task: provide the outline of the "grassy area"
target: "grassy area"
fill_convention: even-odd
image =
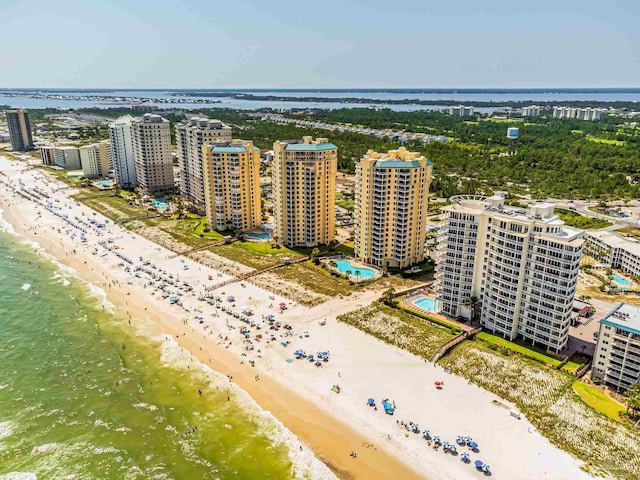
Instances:
[[[573,385],[573,389],[580,398],[590,407],[612,419],[618,421],[620,420],[620,413],[624,412],[626,408],[621,405],[607,396],[600,390],[581,381],[576,381]]]
[[[548,368],[530,359],[517,355],[504,355],[490,349],[486,341],[464,341],[439,361],[440,365],[507,400],[516,404],[529,421],[552,443],[586,462],[586,470],[593,474],[607,474],[620,479],[630,480],[640,478],[640,433],[600,413],[581,400],[571,387],[574,377],[565,372]]]
[[[492,346],[500,347],[520,354],[530,359],[550,365],[555,367],[560,365],[561,361],[557,358],[550,356],[544,349],[533,346],[525,342],[517,340],[512,342],[505,339],[499,336],[485,332],[481,332],[476,335],[476,338],[485,342],[491,347]]]
[[[570,373],[576,373],[585,366],[586,366],[591,359],[591,357],[584,355],[579,354],[575,353],[577,354],[572,355],[568,362],[561,368]]]
[[[590,136],[586,136],[587,140],[598,143],[605,144],[620,146],[622,146],[626,144],[626,142],[624,141],[612,139],[599,138]]]
[[[339,316],[338,320],[353,326],[390,344],[407,350],[415,354],[427,359],[444,343],[452,338],[448,330],[424,321],[415,316],[397,309],[375,302],[368,306]]]
[[[616,233],[625,234],[623,235],[630,236],[640,239],[640,228],[629,226],[628,226],[616,230]]]
[[[411,307],[407,307],[403,305],[398,305],[398,308],[410,314],[429,321],[436,324],[448,329],[453,334],[458,334],[462,333],[462,329],[457,325],[451,322],[434,317],[412,309]]]
[[[349,296],[354,291],[356,287],[352,285],[345,279],[333,276],[326,270],[319,266],[315,265],[310,261],[300,263],[280,268],[273,271],[274,274],[283,279],[292,281],[314,292],[331,297],[344,296]]]
[[[603,219],[584,216],[577,212],[568,209],[556,208],[555,211],[558,216],[564,221],[566,225],[588,230],[604,228],[612,225],[612,222]]]
[[[129,217],[146,215],[157,212],[151,212],[144,208],[133,205],[123,198],[114,196],[98,197],[99,194],[93,189],[84,189],[78,194],[73,197],[82,198],[81,202],[109,218],[115,221]],[[89,195],[96,195],[96,198],[85,198]],[[105,192],[101,192],[100,195],[105,195]]]
[[[340,192],[336,192],[335,197],[336,195],[336,206],[343,208],[350,211],[354,210],[355,205],[355,201],[351,198],[347,198],[344,194]]]

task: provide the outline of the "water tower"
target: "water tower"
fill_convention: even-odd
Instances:
[[[515,127],[509,127],[507,130],[507,138],[509,141],[509,145],[512,149],[514,145],[519,136],[519,128]]]

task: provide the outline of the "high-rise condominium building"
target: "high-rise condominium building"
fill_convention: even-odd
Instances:
[[[465,117],[466,116],[473,116],[474,114],[474,107],[472,106],[468,106],[461,105],[457,106],[450,106],[449,110],[449,114],[455,116]]]
[[[8,125],[11,147],[13,151],[25,151],[34,149],[31,127],[27,110],[22,109],[18,110],[6,110],[5,113]]]
[[[66,146],[55,146],[54,149],[54,153],[55,165],[64,169],[71,170],[77,170],[81,169],[80,153],[78,147]]]
[[[609,387],[619,392],[627,390],[634,383],[640,383],[640,307],[624,303],[620,303],[601,320],[592,368],[592,378],[600,380]]]
[[[133,153],[133,147],[131,133],[131,124],[133,117],[127,115],[119,118],[109,125],[109,132],[111,147],[114,177],[119,187],[124,188],[132,188],[137,184],[135,163]]]
[[[539,117],[542,111],[542,107],[533,105],[532,106],[528,106],[522,107],[522,115],[525,117]]]
[[[292,247],[299,246],[312,247],[333,242],[335,233],[335,181],[337,169],[337,147],[324,138],[318,138],[314,141],[312,137],[308,136],[300,140],[274,142],[274,163],[272,180],[274,199],[275,235],[281,244]]]
[[[176,125],[176,138],[178,150],[178,159],[181,173],[180,192],[181,197],[203,212],[205,208],[205,196],[203,156],[202,146],[205,144],[212,145],[231,142],[232,138],[232,128],[218,120],[199,117],[192,117]]]
[[[109,139],[101,142],[80,147],[79,152],[83,175],[88,178],[99,178],[106,177],[109,171],[109,166],[111,162],[111,145]]]
[[[586,108],[564,107],[554,107],[553,112],[553,117],[563,119],[574,119],[590,121],[599,121],[601,117],[602,110],[588,107]]]
[[[452,317],[472,317],[480,305],[480,321],[484,328],[511,340],[519,337],[557,352],[562,351],[567,345],[571,311],[575,293],[583,244],[583,232],[569,228],[555,215],[553,204],[537,203],[528,210],[504,205],[504,195],[498,194],[491,197],[453,197],[452,204],[444,208],[447,217],[438,251],[437,273],[438,295],[444,313]],[[472,306],[470,298],[480,302]]]
[[[208,225],[217,230],[241,230],[246,231],[259,227],[261,220],[260,176],[260,150],[250,142],[235,140],[231,144],[203,145],[205,207]]]
[[[175,188],[171,150],[171,141],[170,122],[158,115],[147,113],[141,117],[132,119],[131,124],[131,136],[138,188],[149,195],[160,196],[173,193]]]
[[[355,188],[356,198],[354,215],[355,221],[355,256],[365,262],[381,266],[402,268],[421,262],[424,258],[429,185],[431,181],[432,163],[417,152],[409,152],[403,147],[383,154],[369,150],[356,167],[356,183]]]

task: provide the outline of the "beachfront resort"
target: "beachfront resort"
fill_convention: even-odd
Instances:
[[[110,123],[110,141],[90,144],[77,158],[64,145],[41,148],[42,162],[69,185],[71,192],[57,192],[50,177],[36,175],[28,187],[8,178],[2,183],[23,201],[35,203],[41,211],[56,218],[66,236],[92,254],[114,258],[119,278],[152,293],[153,298],[189,313],[197,331],[207,336],[214,331],[222,343],[241,351],[243,365],[261,365],[268,344],[274,361],[302,366],[329,385],[332,398],[346,399],[338,408],[346,415],[366,403],[368,413],[376,416],[376,433],[409,440],[412,453],[430,448],[454,466],[455,478],[466,478],[468,473],[518,479],[484,430],[491,430],[490,424],[465,428],[465,415],[471,415],[463,395],[455,400],[447,393],[468,388],[461,376],[476,372],[468,379],[495,393],[499,383],[486,378],[493,362],[500,366],[510,354],[539,362],[535,375],[554,375],[549,399],[586,372],[590,360],[579,360],[569,345],[585,232],[565,225],[554,212],[554,204],[538,203],[527,209],[506,205],[504,195],[452,197],[438,217],[433,252],[425,244],[426,231],[435,227],[429,223],[429,190],[432,179],[432,161],[403,147],[384,152],[363,151],[353,180],[353,226],[350,233],[337,224],[336,192],[342,191],[337,172],[338,147],[326,137],[276,141],[267,153],[248,141],[233,138],[231,125],[200,117],[188,118],[177,127],[177,169],[171,156],[170,124],[161,115],[148,114],[138,118],[122,118]],[[424,413],[401,385],[393,391],[376,384],[363,367],[357,373],[368,382],[346,388],[341,375],[352,361],[349,342],[365,341],[349,333],[352,326],[390,344],[389,365],[394,366],[395,345],[411,353],[405,360],[420,369],[443,358],[448,369],[419,373],[429,381],[421,395],[435,405],[454,404],[461,417],[450,425]],[[591,377],[622,394],[639,380],[635,350],[636,325],[620,326],[622,313],[611,313],[602,323]],[[500,391],[501,399],[490,402],[487,418],[510,430],[509,421],[538,421],[524,400]],[[114,216],[116,201],[102,210],[103,219],[82,204],[99,207],[100,197],[86,194],[93,186],[103,195],[117,185],[129,202],[126,216]],[[567,435],[566,449],[586,460],[586,425],[575,426],[576,438],[536,423],[537,428],[557,444]],[[140,233],[171,250],[146,254],[127,239],[129,232]],[[179,221],[183,211],[189,212],[185,220],[198,225],[194,236],[173,230],[169,236],[159,222]],[[59,174],[62,168],[91,179],[92,187],[83,187]],[[489,363],[483,372],[465,368],[463,353]],[[617,329],[618,350],[605,348],[610,329]],[[253,252],[268,252],[278,263],[267,263]],[[362,450],[354,448],[352,459],[362,460]],[[622,424],[607,424],[612,429],[627,428]],[[435,279],[427,274],[435,262]],[[146,253],[157,248],[146,242]],[[414,401],[416,408],[406,408],[407,401]]]

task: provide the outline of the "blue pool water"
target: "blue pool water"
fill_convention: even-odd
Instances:
[[[632,282],[614,273],[610,276],[612,277],[613,281],[622,286],[623,286],[627,287],[632,285]]]
[[[352,261],[344,260],[336,260],[336,269],[345,275],[348,270],[352,271],[352,276],[355,277],[355,272],[357,269],[360,273],[359,277],[364,279],[373,277],[376,273],[373,269],[355,265],[350,262]]]
[[[102,188],[109,188],[113,187],[114,182],[111,180],[102,180],[104,181],[97,182],[97,184],[96,185]]]
[[[252,232],[247,232],[246,235],[247,237],[263,239],[271,239],[271,235],[267,232],[259,231],[250,231]]]
[[[161,210],[164,210],[169,209],[169,205],[168,204],[158,200],[154,200],[152,203],[152,206]]]
[[[439,311],[439,303],[437,300],[427,297],[423,297],[413,302],[413,303],[420,308],[425,310],[435,312]]]

